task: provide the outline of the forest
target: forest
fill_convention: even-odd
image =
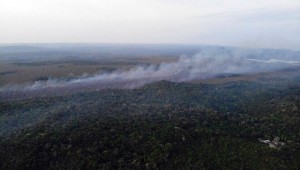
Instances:
[[[300,79],[299,74],[293,74],[297,69],[287,71],[279,77],[270,77],[260,78],[256,81],[239,80],[220,83],[188,82],[179,82],[161,81],[148,84],[140,88],[132,89],[105,89],[58,96],[36,97],[11,101],[1,101],[0,106],[0,169],[300,169]],[[271,140],[275,137],[279,137],[284,144],[282,147],[272,148],[263,143],[259,142],[258,138],[267,140]],[[223,77],[219,79],[227,79]]]

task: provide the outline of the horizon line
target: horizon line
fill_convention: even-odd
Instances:
[[[37,45],[42,44],[40,45],[45,45],[49,44],[49,45],[53,44],[54,45],[55,44],[60,45],[58,44],[65,45],[70,45],[74,44],[81,45],[161,45],[174,46],[178,45],[185,46],[211,46],[218,47],[235,48],[254,49],[274,50],[285,50],[300,51],[300,50],[288,48],[281,48],[261,47],[253,47],[241,46],[227,45],[217,44],[213,44],[207,43],[209,44],[199,43],[135,43],[127,42],[129,43],[123,42],[125,43],[115,42],[16,42],[7,42],[5,43],[1,42],[0,45],[0,47],[6,46],[19,45]]]

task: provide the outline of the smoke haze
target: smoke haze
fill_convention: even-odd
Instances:
[[[46,81],[36,81],[33,83],[18,85],[0,87],[0,92],[11,91],[30,91],[46,89],[64,88],[91,88],[89,87],[98,88],[134,88],[139,87],[147,83],[163,80],[175,81],[178,82],[212,78],[220,75],[229,74],[248,74],[262,72],[268,72],[286,68],[294,67],[300,63],[296,61],[288,61],[276,59],[262,60],[247,58],[252,54],[241,50],[228,51],[204,50],[192,56],[181,56],[177,62],[169,63],[154,64],[146,66],[137,66],[127,70],[117,70],[109,73],[105,73],[88,76],[83,76],[72,80],[50,79]]]

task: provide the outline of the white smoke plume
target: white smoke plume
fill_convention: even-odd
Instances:
[[[62,80],[52,79],[45,81],[37,81],[32,84],[9,86],[11,87],[4,87],[0,88],[0,92],[6,91],[27,90],[36,90],[54,88],[83,88],[91,86],[95,88],[131,88],[138,87],[147,83],[161,80],[180,81],[187,81],[199,79],[213,78],[214,77],[223,74],[245,74],[278,70],[279,69],[291,67],[300,62],[294,62],[282,60],[277,60],[274,62],[268,62],[276,60],[260,60],[246,58],[250,55],[242,51],[221,51],[223,52],[205,50],[192,56],[181,56],[177,62],[171,63],[162,63],[158,65],[138,66],[126,71],[122,70],[118,70],[111,73],[98,74],[88,77],[83,77],[71,80]]]

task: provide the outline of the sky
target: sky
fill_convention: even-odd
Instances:
[[[165,43],[200,44],[250,47],[251,48],[285,48],[289,49],[300,50],[300,0],[294,0],[219,0],[0,0],[0,43]]]

